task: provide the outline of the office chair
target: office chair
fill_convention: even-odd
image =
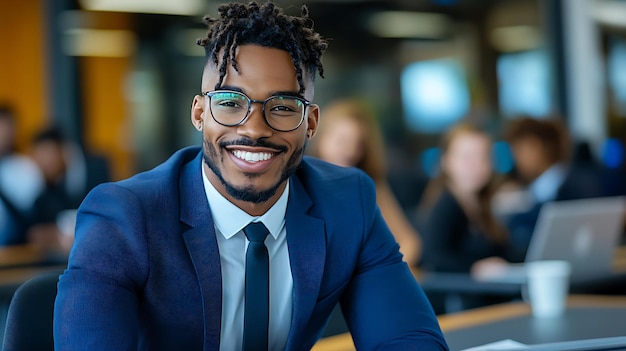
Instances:
[[[10,303],[7,318],[3,347],[3,351],[19,351],[36,350],[41,351],[54,350],[53,337],[53,312],[57,289],[57,284],[61,271],[53,271],[44,273],[32,278],[21,285],[16,291]]]

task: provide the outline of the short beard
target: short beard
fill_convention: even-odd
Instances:
[[[224,186],[227,193],[235,199],[256,204],[264,203],[275,195],[279,187],[295,173],[300,166],[305,151],[306,143],[299,149],[295,150],[289,159],[285,168],[280,178],[276,184],[266,190],[256,191],[250,186],[238,188],[226,181],[217,165],[217,161],[220,156],[214,146],[205,139],[203,142],[203,160]],[[225,146],[232,145],[260,146],[272,148],[285,151],[285,147],[271,144],[261,141],[254,142],[248,139],[242,139],[232,142],[224,142],[217,145],[226,153]],[[246,177],[253,178],[261,175],[252,173],[245,173]],[[223,155],[220,160],[223,165],[224,160]]]

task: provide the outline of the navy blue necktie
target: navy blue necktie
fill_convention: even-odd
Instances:
[[[243,340],[243,351],[268,351],[269,309],[269,257],[267,248],[263,242],[269,233],[266,227],[260,222],[255,223],[251,223],[244,228],[244,232],[249,241],[250,241],[246,252],[245,285],[244,333]]]

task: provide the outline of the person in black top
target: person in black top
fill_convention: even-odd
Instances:
[[[509,261],[520,261],[524,258],[510,247],[508,234],[493,215],[491,205],[496,183],[495,175],[491,162],[491,140],[485,132],[471,124],[464,123],[454,127],[445,135],[441,149],[440,174],[428,184],[419,208],[418,218],[422,225],[423,246],[421,267],[425,272],[470,274],[477,279],[499,273]],[[504,297],[485,295],[463,295],[426,291],[432,305],[437,313],[447,313],[502,302]]]
[[[492,214],[491,201],[496,182],[491,162],[491,140],[487,134],[474,125],[468,124],[458,124],[445,135],[441,149],[441,167],[439,175],[427,186],[420,208],[420,216],[423,227],[423,251],[421,265],[425,271],[469,273],[480,276],[484,272],[508,261],[517,261],[522,259],[509,249],[507,234],[503,226],[498,223]]]

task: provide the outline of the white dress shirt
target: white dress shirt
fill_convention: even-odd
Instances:
[[[289,182],[280,198],[266,213],[259,217],[251,216],[230,202],[217,191],[207,178],[203,166],[202,175],[205,190],[214,222],[220,256],[222,280],[222,305],[220,351],[242,351],[245,284],[245,259],[247,246],[249,242],[242,231],[250,222],[262,222],[270,232],[265,241],[269,254],[270,274],[269,350],[284,350],[291,325],[293,294],[293,279],[291,273],[286,233],[285,219],[289,190]]]
[[[5,156],[0,158],[0,190],[6,198],[17,210],[25,212],[32,207],[39,194],[43,191],[45,184],[43,177],[37,165],[27,157],[15,154]],[[0,199],[0,246],[13,243],[16,234],[17,224],[16,220],[9,209],[9,205]]]

